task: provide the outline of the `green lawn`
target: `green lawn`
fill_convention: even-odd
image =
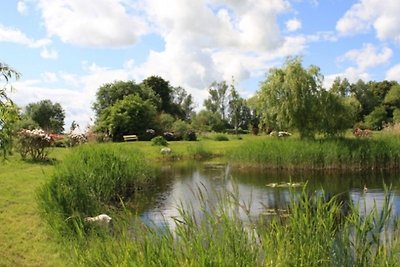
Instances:
[[[66,262],[60,256],[56,241],[51,239],[46,233],[47,229],[43,221],[38,213],[35,197],[35,191],[42,183],[48,179],[53,169],[52,165],[46,165],[27,163],[15,156],[5,162],[1,162],[0,171],[0,219],[1,223],[0,232],[0,266],[66,266]]]

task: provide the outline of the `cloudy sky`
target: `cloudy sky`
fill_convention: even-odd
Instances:
[[[236,86],[244,98],[254,94],[270,67],[280,66],[287,56],[301,55],[305,66],[314,64],[320,67],[327,85],[337,76],[346,77],[352,82],[359,79],[370,80],[380,80],[387,79],[400,81],[400,0],[181,0],[9,0],[1,2],[0,19],[0,61],[8,64],[22,73],[22,79],[13,83],[15,90],[10,97],[21,106],[44,99],[60,102],[66,111],[66,130],[74,119],[84,128],[93,116],[91,105],[98,87],[107,82],[132,79],[138,82],[151,75],[160,75],[174,86],[181,86],[194,95],[199,109],[207,93],[207,87],[214,81],[230,80],[234,77]]]

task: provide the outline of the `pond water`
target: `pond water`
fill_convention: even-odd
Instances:
[[[188,163],[169,164],[161,167],[159,178],[153,187],[139,195],[140,201],[133,201],[140,204],[137,208],[140,212],[141,218],[146,222],[150,222],[158,226],[167,226],[173,228],[175,219],[180,217],[178,207],[192,207],[195,212],[200,212],[202,205],[198,197],[200,189],[207,203],[214,203],[218,201],[221,191],[235,192],[241,202],[250,207],[250,217],[256,217],[262,214],[267,214],[272,210],[285,209],[290,200],[290,190],[301,191],[301,185],[307,183],[307,189],[319,192],[323,190],[328,195],[339,195],[341,201],[359,204],[362,214],[371,210],[375,204],[379,210],[384,201],[384,184],[391,187],[390,192],[392,194],[393,214],[400,215],[400,174],[387,173],[381,172],[376,173],[352,174],[293,173],[274,171],[257,171],[252,169],[240,170],[233,170],[229,165],[221,163],[200,163],[190,162]],[[237,208],[241,216],[245,217],[243,210]]]

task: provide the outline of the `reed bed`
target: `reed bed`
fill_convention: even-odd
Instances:
[[[294,138],[284,139],[270,138],[268,137],[262,140],[255,140],[251,142],[247,142],[240,146],[227,152],[226,156],[230,162],[241,167],[252,166],[257,166],[261,168],[279,169],[336,170],[350,170],[359,171],[368,170],[399,169],[400,165],[400,138],[391,136],[383,136],[379,138],[369,139],[341,138],[335,139],[309,140],[302,140]]]
[[[43,216],[57,232],[63,235],[65,231],[76,231],[82,224],[83,218],[89,216],[95,216],[101,213],[112,213],[115,208],[122,202],[130,198],[135,192],[148,185],[154,175],[152,170],[145,161],[142,153],[135,149],[120,146],[100,145],[86,145],[75,149],[71,154],[55,167],[55,171],[50,181],[41,187],[37,195],[40,210],[42,211]]]

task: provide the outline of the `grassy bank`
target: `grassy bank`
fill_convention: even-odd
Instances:
[[[398,169],[400,166],[400,138],[388,136],[371,139],[358,139],[350,138],[334,139],[312,140],[301,140],[294,138],[285,139],[267,138],[245,142],[241,145],[229,151],[226,155],[227,159],[235,165],[242,167],[255,167],[277,169],[308,170],[337,170],[356,171],[367,170]]]

